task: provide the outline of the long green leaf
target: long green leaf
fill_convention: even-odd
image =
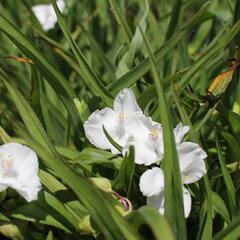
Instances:
[[[135,167],[134,156],[134,150],[133,146],[130,146],[129,151],[129,155],[123,159],[119,172],[114,182],[114,184],[113,186],[116,191],[125,190],[127,194],[127,197],[129,197],[130,192],[132,184],[133,176]]]
[[[57,155],[56,151],[51,143],[40,122],[36,115],[33,111],[31,107],[24,97],[21,94],[16,87],[12,86],[10,82],[11,80],[6,76],[4,72],[0,70],[0,77],[3,81],[11,96],[14,101],[19,112],[25,124],[28,128],[28,129],[41,143],[46,149],[54,155]]]
[[[216,211],[223,216],[224,220],[228,223],[230,223],[230,215],[225,203],[223,199],[216,193],[212,191],[212,202],[214,210]]]
[[[73,101],[75,97],[75,93],[66,79],[56,68],[56,67],[51,64],[47,58],[42,55],[40,51],[36,48],[30,40],[26,37],[14,26],[5,18],[0,15],[0,30],[4,32],[15,45],[29,58],[33,61],[46,79],[52,87],[57,93],[60,98],[69,112],[76,127],[79,120],[77,117],[78,115]]]
[[[225,34],[223,38],[219,39],[217,43],[213,46],[212,46],[196,61],[184,75],[181,80],[179,84],[181,86],[186,86],[186,85],[196,73],[200,69],[204,67],[202,66],[207,66],[209,63],[218,53],[220,51],[232,41],[232,40],[239,31],[240,29],[240,20],[237,22],[236,22],[234,26]]]
[[[108,90],[103,86],[102,82],[97,75],[92,69],[87,62],[87,61],[83,54],[73,39],[68,28],[60,11],[55,0],[51,0],[53,7],[58,19],[58,22],[70,46],[76,58],[79,65],[79,66],[82,70],[83,79],[86,78],[86,83],[91,85],[92,87],[93,92],[96,91],[103,100],[107,106],[112,106],[112,97]]]
[[[134,62],[136,54],[141,50],[142,45],[143,41],[141,33],[139,29],[139,27],[137,27],[133,37],[132,36],[130,47],[129,45],[129,49],[124,55],[119,62],[116,74],[117,78],[118,78],[125,74],[132,66]],[[145,32],[147,23],[147,18],[149,10],[149,6],[148,1],[145,0],[145,3],[143,7],[144,8],[144,12],[139,22],[139,25],[144,32]]]
[[[29,221],[35,222],[39,222],[43,224],[51,225],[64,230],[69,233],[74,232],[76,227],[77,227],[77,221],[75,224],[75,228],[71,223],[67,217],[69,214],[60,202],[55,199],[54,197],[49,194],[45,192],[45,193],[42,194],[41,200],[38,200],[31,203],[23,206],[12,211],[10,214],[12,217]]]
[[[86,208],[89,212],[97,228],[105,237],[107,239],[138,239],[138,234],[129,226],[127,222],[114,207],[111,203],[107,194],[95,188],[88,180],[81,176],[73,172],[67,165],[60,161],[51,157],[47,151],[37,142],[22,128],[18,125],[18,130],[21,136],[23,136],[26,140],[31,148],[35,150],[36,152],[41,158],[46,166],[52,169],[54,169],[58,176],[60,178],[71,188],[81,202]]]
[[[178,22],[182,4],[182,0],[176,0],[173,7],[172,16],[171,21],[170,21],[166,35],[166,40],[168,40],[173,34],[175,30],[178,26],[176,23]]]
[[[143,206],[127,215],[127,218],[135,228],[140,228],[142,224],[147,224],[150,228],[151,229],[154,236],[154,239],[159,240],[174,240],[175,238],[171,228],[169,224],[163,216],[161,216],[157,210],[149,206]]]
[[[239,239],[240,235],[240,217],[238,217],[227,227],[218,233],[213,237],[213,240],[235,240]]]
[[[149,58],[147,58],[144,60],[131,70],[121,77],[121,78],[114,82],[108,85],[107,87],[113,94],[114,95],[118,93],[121,89],[125,87],[129,87],[135,83],[138,80],[146,73],[150,70],[151,66],[151,63]],[[162,46],[156,51],[155,50],[154,57],[155,57],[157,62],[159,62],[163,56],[167,54],[169,50],[170,50],[178,43],[180,39],[182,39],[191,28],[193,26],[197,23],[198,23],[202,16],[208,6],[209,3],[206,3],[195,15],[190,21],[189,23],[185,25],[178,31]]]
[[[222,154],[222,151],[219,140],[218,135],[216,137],[216,144],[217,148],[218,158],[220,165],[221,170],[223,175],[224,182],[226,186],[228,199],[229,204],[229,208],[231,209],[232,218],[237,212],[237,206],[235,198],[236,196],[236,191],[231,177],[226,166],[226,164]]]
[[[109,0],[110,4],[112,8],[112,10],[116,19],[120,26],[123,26],[123,35],[128,45],[130,46],[132,37],[132,33],[126,20],[124,17],[124,14],[119,4],[116,0]]]
[[[138,239],[137,235],[134,230],[130,227],[124,219],[108,201],[105,197],[103,193],[99,191],[83,177],[77,175],[61,160],[49,141],[45,132],[35,114],[28,103],[16,88],[10,85],[10,84],[4,77],[3,80],[13,99],[19,112],[31,134],[31,137],[21,126],[17,126],[20,133],[27,141],[30,147],[35,150],[44,162],[47,167],[51,169],[74,191],[76,195],[90,213],[99,229],[107,239],[117,239],[120,237],[130,239]]]
[[[173,129],[170,114],[162,84],[160,79],[156,61],[152,53],[148,40],[143,32],[143,37],[150,59],[154,76],[154,80],[156,87],[158,99],[158,105],[160,109],[163,131],[164,153],[164,159],[163,163],[164,171],[164,181],[166,186],[164,191],[165,195],[164,214],[172,226],[174,230],[177,235],[178,239],[186,239],[187,234],[186,229],[186,224],[184,215],[183,202],[183,197],[181,179],[178,157],[175,140],[173,134]]]

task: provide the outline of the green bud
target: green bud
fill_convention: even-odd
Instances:
[[[16,239],[20,240],[23,239],[22,235],[20,231],[17,226],[13,224],[10,222],[1,222],[0,225],[0,233],[6,237],[10,238],[11,239]]]
[[[104,178],[97,178],[91,177],[93,178],[89,178],[89,179],[95,186],[103,191],[108,193],[112,193],[113,191],[111,186],[111,182],[108,179]]]

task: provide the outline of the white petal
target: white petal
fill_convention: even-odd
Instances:
[[[54,28],[55,25],[57,21],[57,17],[51,4],[39,4],[41,5],[36,5],[32,7],[32,10],[40,23],[45,31],[47,31],[53,28]],[[57,3],[58,7],[61,12],[64,10],[65,4],[63,0],[58,0]]]
[[[156,162],[161,160],[163,157],[163,151],[162,130],[161,125],[152,121],[151,118],[147,117],[143,114],[136,114],[127,121],[126,126],[126,131],[130,136],[127,141],[127,145],[124,145],[123,152],[124,156],[128,150],[130,145],[133,145],[135,148],[135,163],[139,164],[150,165]]]
[[[130,89],[124,89],[119,92],[114,101],[114,110],[125,115],[126,117],[130,117],[131,114],[140,113],[142,113],[142,111],[139,107],[136,101],[135,97],[133,93]]]
[[[186,218],[188,217],[191,210],[191,201],[192,203],[191,198],[191,196],[187,189],[184,187],[183,188],[183,197],[184,209],[184,213]]]
[[[31,201],[37,199],[37,195],[41,187],[40,181],[38,175],[38,160],[36,154],[29,148],[20,144],[16,143],[8,143],[0,146],[0,162],[1,166],[0,177],[0,183],[1,189],[8,187],[15,189],[20,195],[28,201]]]
[[[183,124],[181,121],[176,127],[174,130],[174,134],[176,143],[179,144],[180,144],[185,135],[189,130],[189,126],[183,126]]]
[[[40,23],[45,31],[47,31],[53,28],[54,28],[55,23],[57,22],[57,18],[56,15],[53,14],[53,10],[51,5],[45,4],[41,4],[43,5],[37,5],[32,7],[32,10]]]
[[[150,197],[156,195],[157,195],[163,190],[164,186],[164,175],[162,169],[158,168],[159,167],[155,167],[153,168],[148,170],[143,173],[140,178],[140,182],[139,185],[140,189],[144,196]]]
[[[129,141],[126,146],[125,145],[121,153],[125,156],[126,156],[129,150],[130,145],[134,146],[135,152],[135,163],[138,164],[143,164],[147,166],[148,166],[162,159],[162,157],[156,150],[153,146],[148,144],[145,142],[138,140],[131,140],[133,141]]]
[[[13,159],[17,159],[17,161],[13,161],[13,162],[12,170],[16,170],[14,171],[18,172],[24,173],[24,175],[30,174],[32,175],[37,174],[38,170],[38,160],[36,155],[34,151],[33,151],[29,148],[18,143],[9,143],[1,146],[0,149],[1,149],[8,152],[12,157]],[[29,168],[33,170],[32,171],[28,171]]]
[[[153,206],[154,207],[159,210],[160,214],[163,215],[164,215],[164,202],[165,200],[164,195],[164,191],[162,190],[159,194],[154,196],[150,197],[147,198],[147,205]],[[188,217],[191,210],[191,197],[187,189],[183,187],[183,198],[184,210],[184,214],[186,218]]]
[[[38,198],[38,193],[41,189],[41,184],[39,179],[37,175],[30,177],[22,176],[25,174],[21,174],[15,178],[14,177],[2,179],[0,180],[3,185],[5,188],[10,187],[14,189],[28,202],[39,199]]]
[[[58,9],[59,7],[60,12],[64,12],[63,11],[65,7],[65,3],[64,0],[58,0],[57,3]]]
[[[162,216],[163,214],[164,216],[164,191],[162,190],[159,194],[154,196],[150,197],[147,198],[147,205],[151,206],[157,209],[158,209],[158,210]]]
[[[85,132],[86,135],[88,139],[92,144],[101,149],[106,150],[110,149],[113,151],[118,152],[114,146],[110,143],[105,135],[103,130],[103,126],[104,126],[110,136],[116,141],[118,141],[118,135],[120,135],[120,130],[118,133],[116,130],[118,125],[117,118],[117,113],[115,113],[112,109],[108,108],[103,108],[105,109],[95,111],[95,112],[91,114],[88,120],[83,124]]]
[[[37,178],[36,176],[31,178],[31,183],[27,184],[27,185],[22,182],[22,184],[19,188],[15,188],[16,191],[23,197],[24,197],[26,201],[30,202],[38,199],[38,193],[41,189],[41,185],[38,176]],[[27,178],[23,179],[26,180],[26,179]],[[29,179],[28,180],[29,182]]]
[[[205,163],[203,159],[207,157],[207,154],[200,148],[198,144],[193,143],[189,142],[183,142],[185,143],[181,143],[178,147],[178,150],[180,166],[180,170],[182,175],[182,179],[183,183],[187,184],[192,183],[197,181],[207,172],[206,169]]]
[[[128,120],[126,124],[126,128],[129,133],[129,135],[135,139],[141,140],[143,141],[147,140],[148,137],[149,139],[149,135],[151,131],[152,128],[153,130],[153,123],[151,119],[152,118],[147,117],[143,114],[135,114],[129,119]]]

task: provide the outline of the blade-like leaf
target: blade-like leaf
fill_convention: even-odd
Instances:
[[[158,99],[158,105],[160,110],[163,129],[164,155],[163,165],[164,173],[164,178],[165,186],[167,186],[164,191],[165,196],[164,209],[164,214],[172,226],[174,230],[178,235],[178,239],[186,239],[187,234],[186,229],[186,224],[184,215],[183,202],[183,197],[181,180],[179,163],[175,140],[173,134],[173,127],[172,127],[170,114],[162,84],[160,79],[156,61],[150,47],[148,40],[142,31],[144,41],[149,55],[154,76],[154,80],[156,87]]]
[[[134,156],[134,147],[132,146],[130,146],[128,156],[123,159],[119,172],[114,182],[114,184],[113,186],[116,191],[125,190],[127,194],[127,197],[129,197],[130,192],[132,184],[133,176],[135,167]]]
[[[239,239],[240,235],[240,217],[238,217],[230,224],[224,229],[218,233],[213,237],[213,240],[235,240]]]
[[[108,91],[103,85],[101,81],[97,75],[92,69],[87,62],[83,54],[73,39],[68,28],[60,11],[55,0],[51,0],[53,7],[58,19],[58,22],[70,46],[76,58],[79,65],[79,66],[82,70],[83,80],[85,77],[87,81],[86,83],[91,85],[93,87],[89,89],[91,89],[94,91],[96,91],[103,100],[107,106],[112,106],[112,97],[110,93]]]
[[[230,215],[225,203],[223,199],[216,193],[212,191],[212,202],[214,210],[216,211],[223,216],[224,220],[228,223],[230,223]]]
[[[33,61],[46,79],[52,87],[57,93],[60,98],[69,112],[73,120],[73,121],[76,126],[79,121],[77,117],[78,115],[73,101],[75,97],[75,94],[64,76],[51,64],[47,58],[43,56],[37,48],[14,26],[6,19],[0,15],[0,30],[4,32],[15,45],[29,58]]]
[[[149,206],[143,206],[127,215],[127,219],[137,228],[144,224],[147,224],[150,228],[156,240],[174,240],[175,238],[171,228],[169,224],[163,216],[161,216],[157,210]]]
[[[219,140],[218,135],[216,137],[216,143],[218,155],[218,159],[220,164],[220,166],[223,176],[224,182],[226,186],[227,194],[228,197],[229,207],[231,211],[232,217],[237,213],[237,204],[235,199],[236,195],[236,193],[234,185],[232,179],[228,170],[226,166],[226,164],[222,154],[222,151]]]
[[[148,58],[139,63],[139,64],[116,81],[108,85],[108,89],[113,93],[113,95],[117,94],[122,88],[129,87],[135,83],[138,80],[146,73],[150,70],[151,66],[150,59]],[[191,20],[188,24],[185,25],[178,31],[162,46],[154,53],[154,57],[155,57],[157,62],[159,62],[164,55],[176,45],[179,41],[179,40],[183,38],[192,26],[193,26],[200,21],[199,20],[202,16],[208,6],[209,3],[206,3],[196,14]]]
[[[71,188],[81,202],[86,208],[89,212],[99,232],[101,232],[105,237],[107,239],[138,239],[138,235],[133,228],[131,228],[127,222],[113,206],[110,202],[108,195],[105,193],[95,188],[88,180],[81,176],[75,173],[67,166],[62,162],[58,160],[51,157],[45,149],[38,143],[23,129],[19,125],[18,130],[20,135],[24,137],[29,144],[30,147],[36,151],[36,152],[41,158],[46,166],[52,169],[57,170],[56,172],[59,178]]]

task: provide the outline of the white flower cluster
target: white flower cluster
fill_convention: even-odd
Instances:
[[[114,109],[106,108],[98,110],[91,114],[89,118],[84,124],[85,133],[89,141],[98,148],[106,150],[111,150],[112,153],[120,153],[109,141],[105,135],[103,130],[103,126],[114,141],[122,146],[122,153],[124,156],[128,153],[130,144],[135,147],[135,163],[148,166],[154,163],[158,163],[164,158],[164,152],[162,128],[161,124],[153,121],[150,117],[145,116],[137,103],[133,92],[129,89],[123,89],[116,97],[114,101]],[[184,135],[189,131],[189,127],[179,123],[174,130],[174,134],[177,148],[182,179],[182,184],[190,184],[200,179],[206,172],[205,163],[203,159],[207,157],[206,153],[197,144],[190,142],[182,142]],[[162,215],[164,212],[164,174],[162,169],[158,167],[154,167],[144,172],[140,179],[140,189],[143,195],[147,197],[147,204],[156,207]],[[191,208],[191,198],[187,189],[183,187],[184,210],[186,218],[188,216]]]
[[[51,4],[39,4],[41,5],[36,5],[32,7],[32,10],[45,31],[47,31],[53,28],[54,28],[55,25],[57,21],[57,17]],[[62,0],[57,0],[57,6],[62,13],[65,7],[65,2]]]
[[[26,201],[30,202],[38,198],[38,193],[41,188],[41,184],[38,175],[38,160],[37,156],[34,151],[29,148],[18,143],[12,143],[8,143],[0,146],[0,191],[3,191],[10,187],[16,190]]]

